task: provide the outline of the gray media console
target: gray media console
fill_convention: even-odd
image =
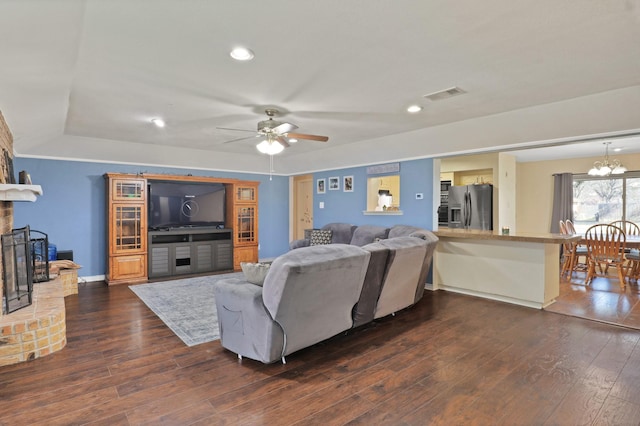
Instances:
[[[207,228],[184,228],[149,232],[149,251],[148,274],[149,278],[167,277],[229,270],[233,270],[233,256],[232,233],[230,229]]]

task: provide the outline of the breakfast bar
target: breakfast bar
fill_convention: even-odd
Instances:
[[[440,228],[435,233],[440,240],[434,255],[433,288],[465,294],[541,309],[554,302],[559,293],[559,264],[560,248],[564,242],[575,242],[581,238],[577,235],[512,233],[505,235],[498,231]]]

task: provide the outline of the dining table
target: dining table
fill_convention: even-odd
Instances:
[[[640,235],[627,235],[626,238],[626,247],[631,248],[639,248],[640,250]]]

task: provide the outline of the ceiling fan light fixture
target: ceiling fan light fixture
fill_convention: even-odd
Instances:
[[[263,154],[272,155],[278,154],[284,150],[284,146],[277,141],[265,139],[256,146],[257,150]]]
[[[254,58],[254,54],[250,49],[243,47],[236,47],[230,52],[230,56],[234,59],[240,61],[248,61]]]
[[[151,119],[151,121],[154,125],[160,128],[164,128],[165,127],[165,123],[163,119],[159,118],[155,118]]]

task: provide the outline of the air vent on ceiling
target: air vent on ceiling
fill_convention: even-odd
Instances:
[[[433,101],[440,100],[448,98],[465,93],[465,91],[457,87],[452,87],[447,89],[431,93],[423,96]]]

